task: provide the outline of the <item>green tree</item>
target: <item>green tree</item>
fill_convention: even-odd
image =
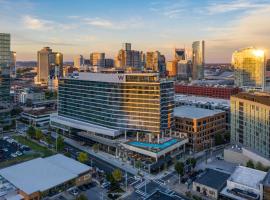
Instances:
[[[94,144],[92,148],[93,148],[93,149],[96,154],[99,150],[99,144]]]
[[[36,140],[40,140],[43,139],[44,136],[41,130],[40,129],[36,129],[35,132],[35,138]]]
[[[256,165],[256,169],[258,170],[265,171],[266,169],[261,162],[257,162]]]
[[[89,158],[88,159],[88,154],[84,152],[80,152],[77,158],[79,162],[84,163],[86,163],[87,162]]]
[[[49,135],[45,137],[45,141],[49,144],[53,144],[52,143],[51,135],[50,137]]]
[[[246,167],[253,168],[254,169],[255,168],[254,164],[252,160],[250,160],[246,163]]]
[[[189,162],[193,169],[196,167],[197,161],[195,158],[191,158],[190,157]]]
[[[83,194],[81,194],[75,199],[78,200],[88,200],[87,196]]]
[[[63,154],[67,157],[71,157],[71,153],[68,151]]]
[[[122,179],[122,173],[120,169],[115,169],[112,173],[113,178],[117,183],[121,181]]]
[[[180,183],[180,182],[181,178],[180,180],[181,176],[185,175],[184,174],[184,163],[182,162],[177,162],[174,167],[175,169],[175,170],[179,176],[179,185]]]
[[[140,160],[136,161],[135,162],[135,167],[139,169],[142,167],[142,164]]]
[[[219,133],[217,134],[215,134],[215,145],[219,145],[223,144],[223,138],[221,134]]]
[[[27,131],[27,134],[30,138],[34,138],[35,136],[35,132],[36,132],[34,127],[32,126],[30,126]]]
[[[56,144],[57,150],[57,152],[59,152],[63,151],[64,147],[64,138],[63,137],[58,135]]]

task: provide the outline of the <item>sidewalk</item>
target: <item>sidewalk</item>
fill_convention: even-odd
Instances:
[[[66,143],[74,147],[90,154],[106,162],[131,174],[136,175],[138,174],[138,169],[118,159],[114,156],[110,154],[105,153],[100,151],[96,153],[91,148],[80,145],[77,141],[71,139],[66,137],[64,137]],[[145,179],[153,179],[156,177],[143,171],[140,171],[141,175],[142,173]]]

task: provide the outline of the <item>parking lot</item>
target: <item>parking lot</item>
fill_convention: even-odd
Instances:
[[[26,153],[30,151],[31,150],[28,146],[20,144],[19,142],[9,137],[6,136],[1,139],[0,140],[0,160],[1,162],[9,160],[22,156]]]

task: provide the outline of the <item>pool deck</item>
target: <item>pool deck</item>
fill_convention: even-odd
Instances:
[[[180,138],[176,140],[178,141],[170,145],[166,145],[166,147],[162,149],[157,149],[149,147],[145,147],[133,145],[131,143],[136,141],[131,141],[124,143],[122,143],[122,146],[127,149],[134,152],[138,153],[155,158],[156,160],[160,157],[166,154],[167,153],[172,151],[188,143],[188,138],[184,138],[182,139]],[[152,143],[147,143],[150,144],[154,144]],[[173,138],[172,140],[174,140]],[[169,142],[168,140],[167,142]],[[162,145],[161,143],[160,145]]]

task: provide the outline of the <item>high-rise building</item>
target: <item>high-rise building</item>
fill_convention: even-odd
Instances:
[[[11,53],[10,56],[10,76],[13,78],[17,77],[16,76],[16,52],[12,51],[9,53]]]
[[[65,78],[60,80],[59,87],[58,116],[52,118],[51,123],[54,127],[60,124],[74,128],[81,129],[85,131],[96,131],[97,134],[114,137],[117,131],[137,131],[158,134],[162,131],[171,128],[173,123],[172,110],[174,106],[174,85],[172,81],[167,81],[159,78],[158,74],[154,73],[127,73],[123,74],[113,73],[90,73],[84,72],[79,74],[79,78]]]
[[[265,90],[269,92],[270,92],[270,60],[269,58],[266,62],[266,77]]]
[[[9,67],[10,61],[10,34],[6,33],[0,33],[0,128],[1,128],[6,125],[9,125],[11,121],[10,118],[10,106],[11,102],[10,95],[10,65]]]
[[[258,87],[264,89],[265,83],[265,54],[263,50],[258,49],[251,47],[252,48],[247,48],[239,50],[240,51],[235,51],[232,56],[232,65],[234,69],[235,85],[239,87]]]
[[[90,54],[90,62],[92,66],[103,67],[105,67],[105,53],[102,53],[94,52]]]
[[[106,58],[105,61],[105,67],[108,68],[113,68],[114,66],[114,60],[109,58]]]
[[[191,76],[192,78],[192,62],[189,60],[181,60],[177,62],[177,79],[180,80],[188,80]]]
[[[192,76],[193,80],[197,80],[202,79],[204,78],[204,74],[205,56],[205,42],[203,41],[194,41],[192,45],[192,62],[193,66],[192,67]]]
[[[141,70],[143,65],[142,62],[143,58],[142,60],[143,53],[141,51],[131,50],[131,44],[129,43],[124,43],[123,48],[124,49],[119,50],[118,54],[115,61],[117,67],[122,68],[129,68],[129,67],[133,69],[134,70]]]
[[[82,55],[79,55],[75,56],[73,60],[74,60],[74,67],[79,69],[80,67],[84,65],[84,59]]]
[[[55,78],[62,77],[63,73],[63,54],[58,52],[52,52],[52,49],[49,47],[44,47],[42,50],[38,51],[37,56],[37,82],[43,84],[48,84],[49,79],[51,78]]]
[[[247,148],[269,159],[270,159],[270,131],[269,127],[270,121],[270,93],[240,93],[231,97],[231,142]]]
[[[176,77],[177,73],[177,61],[170,61],[166,62],[166,67],[167,75],[170,77]]]
[[[148,69],[152,70],[156,72],[159,72],[161,68],[161,67],[165,65],[165,63],[161,54],[159,51],[156,51],[152,52],[147,52],[146,55],[146,69]]]
[[[181,48],[175,48],[174,53],[174,59],[177,61],[186,60],[186,53],[185,49]]]

